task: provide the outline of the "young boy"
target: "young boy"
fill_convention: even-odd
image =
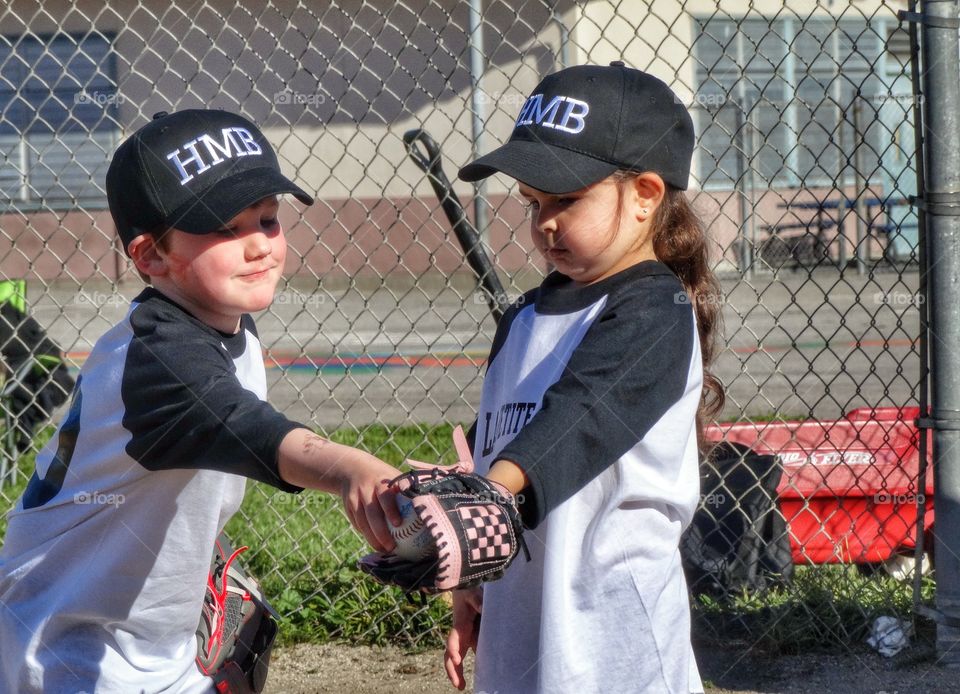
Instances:
[[[305,487],[341,494],[349,519],[375,548],[393,547],[387,524],[400,522],[387,482],[396,470],[367,453],[323,439],[268,406],[261,348],[250,313],[268,308],[283,268],[287,245],[277,215],[279,194],[289,193],[308,206],[313,198],[281,174],[276,155],[263,135],[250,121],[223,111],[193,110],[158,114],[117,149],[107,175],[108,203],[126,252],[152,285],[135,298],[124,320],[99,339],[80,373],[68,413],[53,439],[38,456],[36,470],[14,511],[0,555],[0,692],[208,692],[212,682],[196,668],[196,634],[214,540],[241,503],[247,477],[293,492]]]

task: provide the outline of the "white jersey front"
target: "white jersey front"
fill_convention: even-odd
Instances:
[[[520,507],[526,521],[536,527],[524,534],[533,560],[518,557],[501,580],[485,584],[475,683],[476,692],[520,693],[591,692],[702,692],[690,639],[689,601],[678,549],[680,534],[692,519],[699,495],[698,459],[695,418],[702,390],[702,364],[694,316],[678,279],[661,263],[645,262],[589,287],[577,287],[567,278],[555,273],[508,312],[500,324],[487,371],[478,419],[471,432],[479,472],[501,457],[522,466],[531,483]]]

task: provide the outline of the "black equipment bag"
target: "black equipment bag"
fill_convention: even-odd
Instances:
[[[681,538],[681,556],[690,590],[696,594],[707,594],[719,597],[747,588],[756,589],[777,583],[789,582],[794,574],[787,525],[777,502],[777,489],[782,476],[782,464],[777,456],[757,453],[747,445],[723,441],[717,444],[701,463],[701,501],[690,526]]]

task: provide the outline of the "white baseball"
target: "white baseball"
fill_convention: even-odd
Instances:
[[[429,555],[435,546],[432,538],[414,509],[412,501],[404,496],[396,496],[396,502],[404,523],[397,527],[390,526],[390,531],[396,543],[396,547],[393,552],[401,558],[411,561],[417,561]]]

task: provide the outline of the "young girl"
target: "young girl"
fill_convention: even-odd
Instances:
[[[501,321],[490,353],[479,414],[471,433],[478,470],[520,496],[532,561],[516,561],[500,581],[454,595],[454,626],[448,638],[444,664],[453,685],[464,688],[462,661],[469,647],[477,649],[475,688],[477,692],[700,692],[702,688],[691,646],[689,603],[677,544],[698,503],[698,435],[703,421],[723,405],[719,383],[703,369],[713,357],[719,290],[710,270],[705,235],[685,196],[694,141],[691,117],[663,81],[618,63],[575,67],[547,76],[523,105],[509,143],[460,170],[460,178],[472,182],[499,171],[519,180],[519,191],[530,207],[532,242],[556,270],[512,307]]]

